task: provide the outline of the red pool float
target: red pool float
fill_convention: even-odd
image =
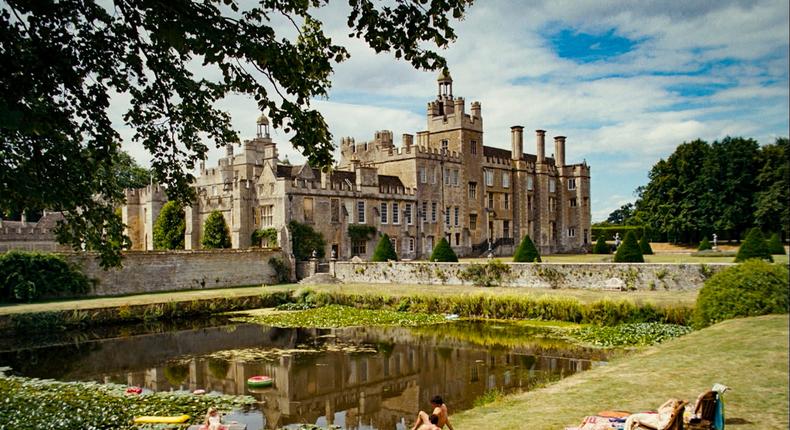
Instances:
[[[142,389],[141,387],[133,386],[132,387],[128,387],[126,390],[126,394],[133,394],[138,395],[142,393]]]
[[[253,388],[261,388],[268,387],[272,386],[273,382],[273,378],[267,376],[263,376],[259,375],[257,376],[253,376],[247,379],[247,383],[248,387]]]

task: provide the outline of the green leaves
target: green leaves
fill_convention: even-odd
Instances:
[[[129,244],[120,221],[108,217],[112,207],[123,203],[123,187],[140,181],[116,176],[121,140],[109,116],[110,99],[118,94],[130,101],[122,120],[134,131],[133,140],[151,153],[154,180],[166,187],[169,198],[185,206],[194,198],[192,170],[210,149],[204,139],[219,147],[240,141],[229,116],[216,104],[230,93],[251,96],[276,128],[295,132],[291,142],[315,166],[331,165],[334,148],[331,134],[322,115],[311,107],[311,100],[328,95],[334,65],[347,59],[350,54],[324,34],[323,24],[312,16],[313,10],[326,5],[326,0],[262,1],[246,9],[233,1],[177,2],[155,0],[147,2],[78,0],[44,3],[11,1],[0,13],[0,143],[0,210],[44,209],[64,211],[69,225],[59,228],[58,239],[75,247],[101,251],[103,266],[120,265],[120,250]],[[391,52],[418,68],[435,69],[446,66],[443,58],[426,47],[444,48],[456,37],[449,16],[461,19],[471,0],[397,1],[385,7],[368,0],[350,0],[347,24],[355,36],[364,39],[376,52]],[[283,16],[293,24],[293,29],[271,26],[271,15]],[[218,71],[201,79],[203,69]]]
[[[371,259],[372,262],[376,262],[397,261],[398,257],[390,239],[390,238],[387,234],[383,234],[380,239],[375,249]]]
[[[190,423],[200,423],[211,405],[224,410],[238,409],[254,403],[255,399],[241,396],[208,395],[198,396],[185,393],[171,393],[167,392],[136,395],[126,395],[124,386],[119,385],[75,382],[62,382],[6,376],[0,373],[0,402],[3,412],[0,416],[0,428],[26,428],[68,430],[111,428],[116,429],[134,429],[139,428],[131,422],[135,416],[154,415],[191,415]]]
[[[514,255],[513,262],[541,262],[541,258],[539,253],[529,235],[525,235]]]
[[[604,347],[631,346],[645,346],[663,342],[672,338],[687,334],[693,330],[686,326],[671,324],[653,323],[629,323],[612,326],[588,326],[570,332],[570,335],[580,341],[594,345]]]

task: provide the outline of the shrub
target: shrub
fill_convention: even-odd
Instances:
[[[376,262],[385,262],[391,260],[397,261],[398,258],[389,236],[387,234],[383,234],[380,239],[376,247],[372,256],[371,261]]]
[[[541,260],[539,253],[529,235],[525,235],[514,255],[513,262],[540,262]]]
[[[603,236],[598,236],[598,238],[593,248],[593,253],[596,254],[609,254],[610,252],[610,248],[605,239]]]
[[[746,238],[739,249],[735,259],[736,262],[742,262],[753,258],[761,259],[773,262],[773,258],[763,235],[759,228],[756,227],[751,229]]]
[[[434,249],[430,257],[430,261],[435,262],[458,262],[458,259],[456,255],[445,238],[442,238],[437,244]]]
[[[55,254],[11,252],[0,255],[0,302],[30,302],[43,297],[83,295],[89,291],[90,283],[87,277],[61,257]]]
[[[644,258],[634,233],[635,232],[629,231],[626,235],[624,240],[618,248],[615,254],[614,259],[615,262],[644,262]]]
[[[311,226],[294,221],[290,221],[288,226],[292,239],[292,247],[295,258],[299,261],[307,260],[312,257],[312,252],[315,251],[318,258],[324,258],[325,252],[326,242],[320,232],[316,232]]]
[[[210,213],[205,223],[203,237],[201,243],[203,248],[210,249],[230,248],[231,246],[230,235],[228,227],[223,216],[220,211],[215,210]]]
[[[698,247],[698,251],[710,250],[712,249],[712,245],[708,239],[707,237],[704,237],[701,242],[700,242]]]
[[[277,230],[274,228],[267,228],[265,229],[256,229],[251,235],[251,240],[252,246],[262,246],[262,242],[266,239],[267,246],[271,248],[272,247],[278,247]]]
[[[357,241],[367,241],[373,239],[376,233],[376,227],[368,225],[350,224],[347,229],[349,238],[352,242]]]
[[[156,220],[153,231],[153,243],[155,249],[164,249],[168,250],[179,249],[184,249],[185,233],[185,216],[183,207],[174,201],[170,201],[165,204]]]
[[[695,326],[704,327],[731,318],[747,316],[755,316],[776,313],[787,313],[790,309],[790,302],[788,298],[788,270],[786,266],[774,265],[758,260],[750,260],[739,265],[728,268],[712,276],[706,281],[697,298],[694,320]]]
[[[643,235],[639,242],[639,246],[641,251],[643,255],[652,255],[653,251],[647,238],[647,235]]]
[[[767,246],[769,251],[772,255],[785,255],[786,253],[785,249],[778,234],[774,233],[770,237],[767,242]]]
[[[275,279],[277,283],[287,283],[290,279],[290,269],[288,265],[281,259],[276,257],[271,257],[268,262],[269,266],[274,270],[275,275]]]
[[[501,286],[502,282],[506,276],[510,275],[511,271],[510,267],[498,260],[493,260],[485,264],[471,264],[457,275],[461,280],[471,282],[476,286],[482,287]]]

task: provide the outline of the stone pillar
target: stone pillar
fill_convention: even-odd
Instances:
[[[471,116],[475,118],[481,118],[481,106],[480,102],[474,101],[476,102],[472,102],[471,107]]]
[[[536,149],[537,163],[545,163],[545,130],[536,130]]]
[[[554,141],[555,139],[555,164],[557,167],[561,167],[565,165],[565,146],[566,136],[555,136]]]

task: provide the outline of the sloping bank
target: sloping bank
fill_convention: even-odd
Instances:
[[[503,319],[536,319],[614,325],[625,322],[659,322],[685,325],[689,323],[693,308],[684,304],[662,306],[625,299],[618,300],[604,299],[588,302],[584,302],[576,298],[559,295],[534,295],[530,294],[492,295],[482,293],[442,295],[420,294],[407,295],[321,291],[301,289],[294,292],[280,289],[270,292],[262,289],[256,294],[233,297],[217,297],[199,300],[173,300],[143,304],[114,306],[75,310],[63,310],[0,315],[0,332],[31,333],[114,324],[125,324],[161,320],[165,321],[209,316],[218,313],[276,306],[285,303],[295,303],[306,304],[312,307],[335,304],[367,309],[382,309],[410,312],[457,314],[464,317],[473,317]]]
[[[615,360],[608,365],[575,375],[543,389],[506,397],[493,403],[454,415],[452,421],[455,429],[559,429],[579,423],[585,415],[592,415],[602,410],[613,409],[636,411],[655,409],[670,397],[682,398],[693,402],[698,395],[718,381],[734,389],[725,393],[726,417],[733,429],[790,429],[788,389],[789,367],[788,315],[772,315],[760,317],[729,320],[635,354]]]

